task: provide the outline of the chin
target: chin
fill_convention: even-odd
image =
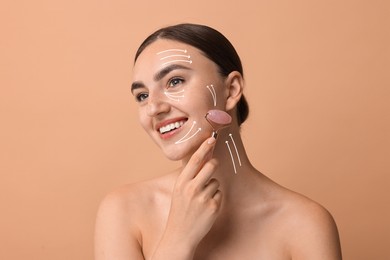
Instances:
[[[173,147],[169,149],[163,149],[163,152],[166,158],[172,161],[178,161],[191,156],[194,152],[186,149],[181,149],[178,147]]]
[[[161,148],[166,158],[172,161],[177,161],[185,159],[191,157],[196,150],[198,149],[202,142],[202,141],[203,140],[199,139],[191,142],[188,142],[180,144],[172,144],[168,146],[162,147]]]
[[[171,161],[181,161],[184,157],[177,155],[166,155],[166,158]]]

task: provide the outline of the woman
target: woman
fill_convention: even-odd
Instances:
[[[206,259],[342,259],[337,229],[332,217],[322,206],[305,197],[280,186],[255,169],[247,157],[240,135],[240,126],[248,116],[248,107],[243,94],[244,83],[242,66],[239,57],[230,42],[219,32],[207,26],[191,24],[180,24],[158,30],[147,38],[136,53],[131,91],[139,105],[139,118],[142,126],[169,160],[182,160],[182,167],[174,172],[152,180],[126,186],[111,193],[103,200],[98,213],[96,224],[95,251],[96,259],[151,259],[155,260]],[[223,111],[230,115],[231,123],[227,118]],[[218,129],[218,135],[213,134]]]

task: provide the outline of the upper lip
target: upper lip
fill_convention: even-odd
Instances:
[[[157,131],[162,127],[170,124],[173,123],[187,120],[187,118],[185,117],[178,117],[176,118],[168,119],[160,122],[156,124],[155,128]]]

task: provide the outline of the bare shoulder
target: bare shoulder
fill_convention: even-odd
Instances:
[[[287,190],[285,193],[282,214],[286,224],[286,229],[289,237],[288,244],[293,259],[341,259],[341,253],[339,237],[337,227],[333,217],[328,210],[318,203],[300,194]]]
[[[144,259],[142,253],[142,227],[145,226],[145,216],[152,214],[154,209],[161,199],[165,198],[164,193],[168,194],[171,188],[174,183],[172,173],[170,175],[132,184],[122,186],[108,193],[103,199],[100,204],[97,214],[95,226],[95,259]]]
[[[129,184],[124,185],[108,193],[104,198],[101,203],[101,207],[105,207],[109,208],[113,207],[117,207],[125,211],[122,213],[128,213],[132,210],[138,210],[145,208],[146,205],[150,205],[157,199],[161,197],[164,193],[169,194],[173,187],[175,179],[175,174],[169,174],[163,176],[140,182]]]

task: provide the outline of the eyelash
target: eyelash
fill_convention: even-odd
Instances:
[[[148,94],[146,93],[139,93],[135,98],[137,102],[143,102],[148,96]]]
[[[184,79],[177,77],[173,77],[175,78],[171,78],[167,83],[167,88],[176,87],[176,85],[184,83],[185,81]],[[149,94],[142,92],[144,93],[139,93],[135,98],[138,103],[143,102],[146,98],[147,100],[148,95]],[[180,82],[177,82],[178,81]]]
[[[176,87],[176,85],[184,83],[184,79],[177,77],[175,77],[173,78],[168,81],[167,88],[174,87]],[[176,82],[179,81],[181,82]],[[177,83],[174,83],[175,82]],[[173,84],[175,85],[172,85]]]

